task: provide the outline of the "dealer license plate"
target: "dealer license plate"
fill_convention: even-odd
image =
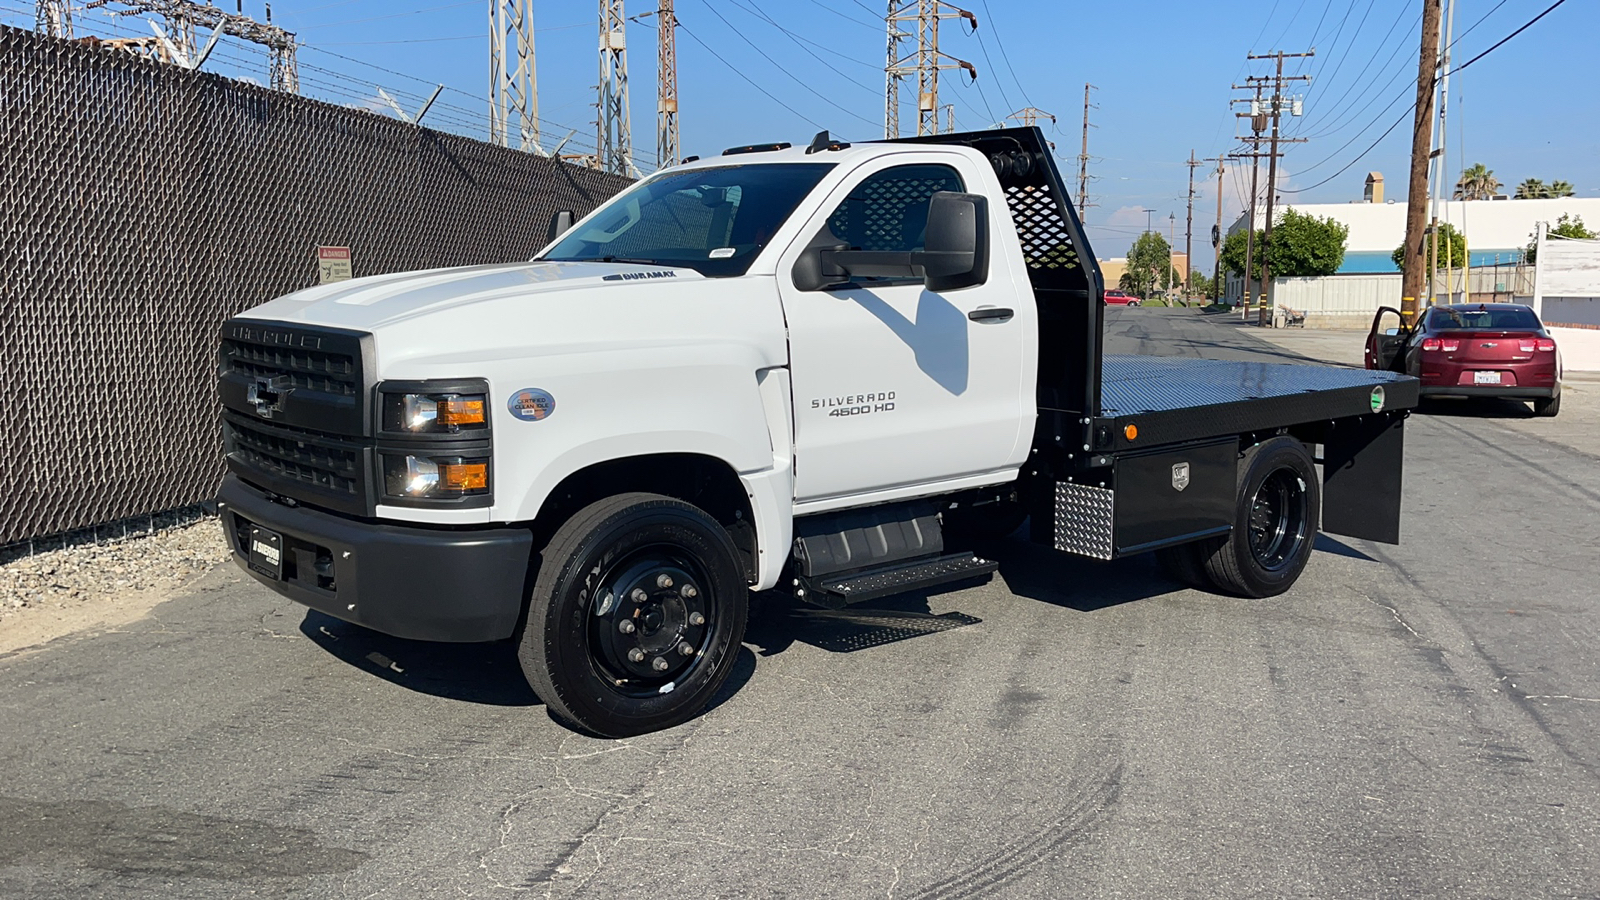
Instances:
[[[258,526],[251,526],[249,534],[249,545],[247,549],[247,562],[250,569],[275,580],[282,580],[282,563],[283,541],[281,535]]]
[[[1501,381],[1501,373],[1497,371],[1478,371],[1474,373],[1474,380],[1476,384],[1499,384]]]

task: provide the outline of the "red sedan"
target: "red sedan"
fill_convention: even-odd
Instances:
[[[1104,295],[1106,305],[1121,305],[1133,307],[1139,306],[1141,302],[1140,298],[1136,296],[1128,294],[1120,290],[1105,290]]]
[[[1458,304],[1425,309],[1414,328],[1404,328],[1399,311],[1389,308],[1379,309],[1367,340],[1365,359],[1367,369],[1391,370],[1419,377],[1423,397],[1497,397],[1532,401],[1535,415],[1554,416],[1559,413],[1562,369],[1558,347],[1531,307],[1515,304]]]

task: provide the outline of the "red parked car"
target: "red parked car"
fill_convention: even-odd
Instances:
[[[1532,401],[1535,415],[1554,416],[1559,413],[1562,369],[1558,348],[1532,308],[1525,305],[1482,303],[1435,306],[1424,311],[1415,326],[1407,330],[1397,309],[1383,308],[1378,311],[1366,344],[1365,368],[1396,371],[1420,378],[1422,397],[1497,397]]]
[[[1139,306],[1141,302],[1140,298],[1126,293],[1120,290],[1106,290],[1104,293],[1106,305],[1121,305],[1133,307]]]

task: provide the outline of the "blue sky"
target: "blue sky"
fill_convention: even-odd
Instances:
[[[1316,49],[1315,59],[1288,62],[1287,72],[1312,75],[1302,118],[1287,129],[1312,140],[1289,149],[1280,183],[1307,203],[1357,200],[1369,169],[1385,173],[1391,198],[1402,201],[1409,148],[1409,117],[1383,141],[1378,136],[1404,114],[1413,97],[1421,3],[1416,0],[1254,0],[1247,2],[964,0],[981,24],[976,35],[956,21],[944,22],[941,47],[980,69],[976,85],[950,71],[941,78],[940,103],[953,103],[958,128],[982,128],[1030,104],[1055,114],[1057,124],[1044,123],[1075,183],[1084,82],[1096,84],[1090,141],[1091,240],[1099,257],[1119,256],[1151,216],[1164,234],[1173,213],[1182,246],[1189,151],[1203,158],[1237,148],[1229,85],[1269,71],[1269,62],[1246,63],[1245,54]],[[883,0],[677,0],[682,139],[686,153],[710,154],[732,145],[773,140],[806,141],[820,124],[848,140],[882,136]],[[1600,3],[1572,0],[1452,81],[1449,171],[1481,160],[1509,187],[1528,177],[1568,180],[1582,196],[1600,196],[1600,107],[1588,89]],[[305,94],[382,110],[379,85],[413,110],[438,82],[448,85],[429,124],[481,135],[487,88],[487,0],[276,0],[272,21],[299,34]],[[595,0],[534,0],[541,116],[547,142],[578,128],[569,150],[592,148],[598,57]],[[1464,63],[1544,10],[1554,0],[1458,0],[1455,63]],[[654,159],[656,34],[649,17],[628,27],[636,157],[645,165]],[[1208,233],[1216,214],[1214,168],[1197,171],[1195,262],[1209,265]],[[207,68],[265,80],[265,59],[248,45],[230,43]],[[148,33],[148,24],[93,12],[79,14],[79,34]],[[31,2],[0,0],[0,22],[31,25]],[[1230,178],[1222,188],[1225,221],[1232,221],[1248,193]],[[655,0],[631,0],[626,11],[635,16],[655,8]],[[262,0],[245,0],[245,13],[263,18]],[[914,128],[914,111],[907,107],[901,122]]]

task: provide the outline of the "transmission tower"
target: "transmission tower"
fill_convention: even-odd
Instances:
[[[122,7],[113,11],[120,16],[152,14],[164,17],[169,31],[163,38],[177,50],[179,63],[191,67],[198,66],[196,30],[202,28],[236,37],[268,48],[270,52],[269,83],[273,89],[298,94],[299,85],[295,34],[271,24],[271,4],[266,4],[266,22],[260,23],[238,12],[231,14],[211,5],[188,0],[91,0],[83,6],[85,10],[113,6]]]
[[[657,142],[656,165],[658,169],[676,165],[680,159],[681,151],[679,138],[677,72],[675,45],[676,20],[673,0],[660,0],[657,12],[659,35]]]
[[[899,105],[898,88],[900,80],[915,73],[918,81],[918,136],[939,133],[938,109],[938,83],[940,70],[963,69],[976,81],[978,71],[973,64],[942,52],[939,47],[939,22],[945,19],[964,19],[970,22],[975,33],[978,26],[976,14],[939,0],[915,0],[909,3],[890,2],[886,21],[888,32],[888,62],[886,69],[886,138],[899,137],[898,109]],[[900,56],[898,43],[912,34],[901,27],[913,26],[919,47],[914,55]]]
[[[490,142],[502,146],[512,146],[512,134],[517,133],[518,149],[543,155],[540,139],[533,20],[531,13],[531,0],[490,0]]]
[[[1054,115],[1031,105],[1007,117],[1010,120],[1017,120],[1025,127],[1033,127],[1041,117],[1048,119],[1054,124],[1057,120]]]
[[[600,62],[599,98],[597,121],[598,136],[596,161],[599,168],[612,173],[625,176],[638,174],[632,158],[630,112],[627,71],[624,0],[600,0],[599,44]]]
[[[71,12],[71,3],[67,0],[36,0],[36,31],[53,37],[71,39],[73,35]]]

